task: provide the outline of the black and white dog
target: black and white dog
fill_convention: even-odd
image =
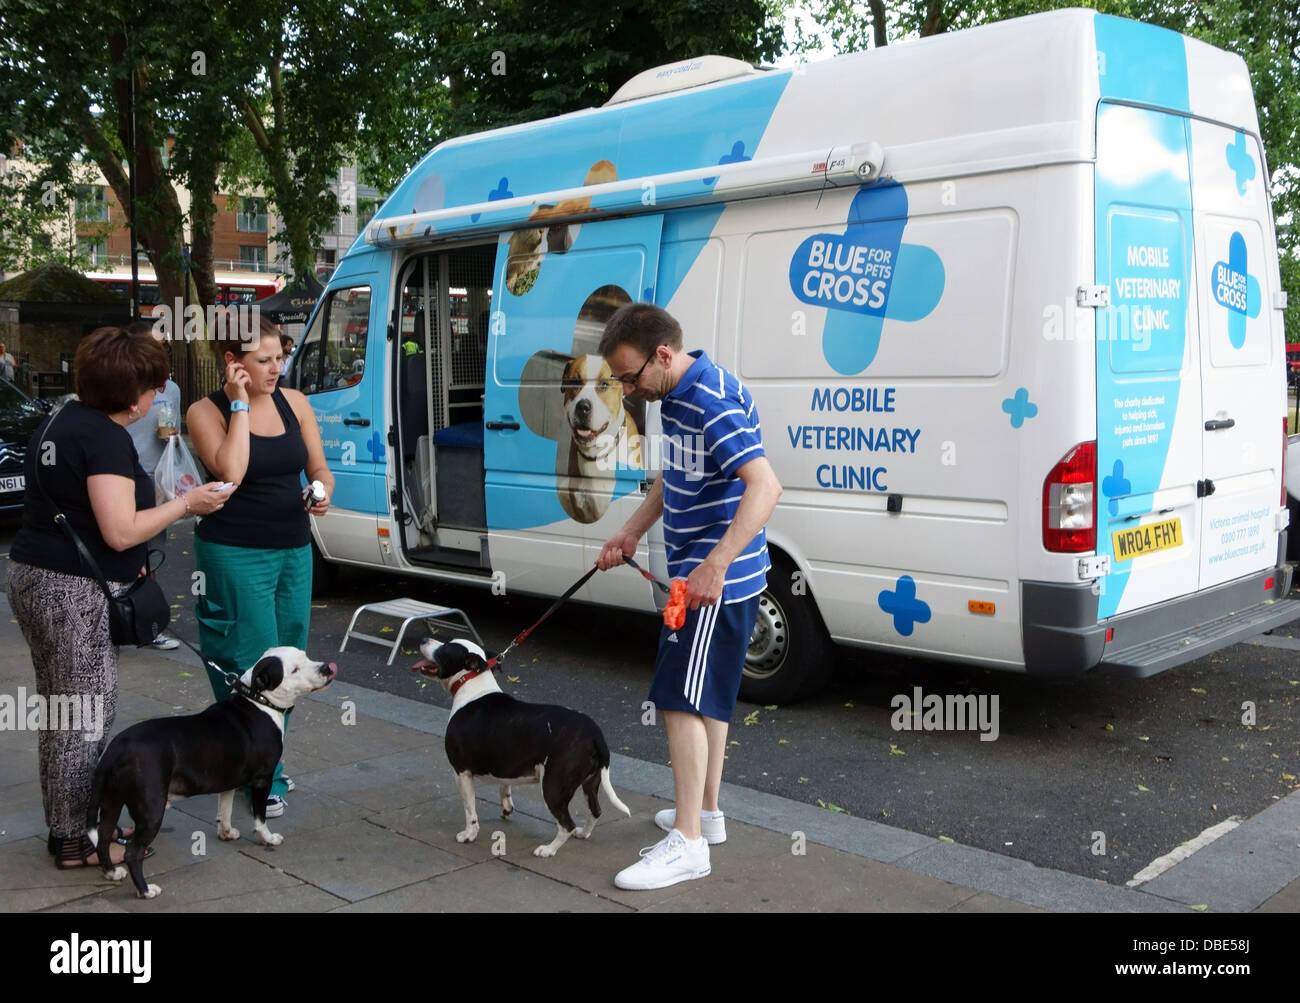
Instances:
[[[464,806],[466,828],[455,836],[460,843],[475,841],[479,830],[474,789],[475,779],[499,784],[502,815],[507,818],[514,810],[509,785],[540,783],[544,800],[557,825],[556,839],[533,849],[536,856],[552,857],[571,835],[589,839],[601,810],[597,795],[602,789],[616,809],[631,815],[612,787],[609,775],[610,753],[600,728],[589,716],[561,706],[524,703],[500,691],[482,649],[472,641],[458,639],[441,645],[427,637],[419,648],[426,661],[416,668],[435,666],[438,680],[454,699],[445,737],[445,747]],[[585,793],[591,817],[579,832],[569,812],[569,802],[580,786]]]
[[[230,825],[235,789],[247,784],[251,789],[255,833],[263,845],[278,846],[283,838],[267,829],[265,813],[273,775],[283,747],[284,715],[299,697],[326,687],[338,673],[335,664],[311,661],[304,651],[289,647],[272,648],[240,678],[253,697],[237,694],[195,715],[145,720],[116,735],[96,766],[87,821],[88,835],[98,848],[109,846],[123,806],[128,808],[136,829],[128,844],[123,865],[112,865],[108,853],[100,853],[102,869],[108,878],[117,882],[130,875],[141,898],[158,896],[161,887],[145,882],[142,865],[145,851],[158,835],[170,794],[185,796],[218,793],[218,837],[223,840],[237,840],[241,834]]]

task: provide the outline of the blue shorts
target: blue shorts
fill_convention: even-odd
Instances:
[[[746,652],[757,617],[759,597],[755,596],[740,602],[707,606],[687,611],[684,625],[675,632],[664,625],[661,633],[654,675],[649,697],[658,710],[680,711],[729,722],[733,714],[743,672]]]

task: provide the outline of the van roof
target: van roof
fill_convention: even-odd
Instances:
[[[878,144],[884,151],[883,175],[906,181],[1095,159],[1095,110],[1101,98],[1143,104],[1207,118],[1259,135],[1248,73],[1242,58],[1162,28],[1078,8],[1044,13],[907,42],[787,69],[750,74],[449,140],[426,155],[396,189],[356,244],[428,239],[437,235],[519,227],[529,213],[517,200],[617,179],[651,179],[715,165],[751,163],[861,144]],[[706,177],[654,193],[659,205],[709,196]],[[451,219],[445,210],[461,205],[481,210]],[[494,213],[486,205],[504,200],[510,209]],[[593,213],[601,209],[603,194],[590,201]],[[444,210],[432,222],[419,216]]]

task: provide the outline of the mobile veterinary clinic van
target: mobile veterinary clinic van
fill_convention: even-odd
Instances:
[[[340,262],[289,375],[316,408],[337,485],[332,512],[312,525],[322,559],[537,595],[558,595],[588,569],[667,463],[690,464],[694,445],[663,437],[656,408],[627,397],[594,353],[605,321],[621,303],[652,300],[680,319],[688,343],[739,375],[757,400],[768,455],[786,491],[767,529],[773,564],[751,648],[744,695],[759,701],[789,699],[822,684],[839,643],[1054,676],[1100,669],[1147,676],[1300,616],[1287,596],[1283,307],[1266,169],[1247,71],[1241,58],[1159,28],[1079,10],[1049,13],[779,71],[708,57],[643,72],[604,107],[446,142],[417,164]],[[600,573],[577,596],[587,602],[655,611],[656,593],[632,570]],[[661,528],[642,541],[650,569],[666,576]]]

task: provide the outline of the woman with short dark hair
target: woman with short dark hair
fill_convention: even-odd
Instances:
[[[59,868],[99,865],[96,850],[85,833],[94,767],[108,740],[116,708],[118,652],[109,635],[108,603],[102,589],[72,543],[53,520],[61,511],[103,572],[114,595],[125,591],[136,577],[145,573],[146,541],[186,514],[204,515],[220,509],[229,493],[209,483],[156,507],[153,481],[141,469],[127,426],[148,411],[156,389],[165,382],[169,368],[165,349],[153,336],[105,326],[81,340],[74,359],[77,395],[46,420],[32,437],[25,460],[26,498],[22,525],[11,546],[8,591],[10,604],[31,650],[38,692],[44,697],[75,697],[81,706],[97,706],[97,741],[90,741],[85,731],[57,730],[50,720],[38,736],[40,777],[51,852]],[[113,845],[112,861],[120,860],[125,848]]]

